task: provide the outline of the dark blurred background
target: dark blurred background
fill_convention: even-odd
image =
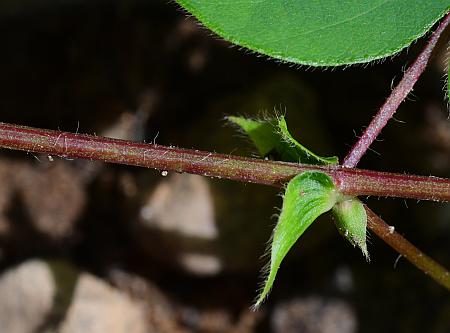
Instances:
[[[159,171],[1,150],[0,161],[0,332],[450,332],[450,294],[373,235],[369,241],[370,263],[337,233],[329,216],[324,216],[306,232],[283,264],[270,297],[258,312],[250,311],[266,258],[262,258],[281,203],[278,190],[267,187],[170,173],[164,177]],[[252,147],[224,121],[224,115],[258,115],[276,110],[285,114],[294,137],[319,154],[344,156],[401,76],[405,65],[412,61],[425,42],[421,40],[399,55],[379,63],[334,69],[315,69],[277,62],[231,46],[200,26],[172,1],[104,0],[4,0],[0,2],[0,121],[248,156],[255,156]],[[360,168],[450,177],[450,125],[445,97],[445,43],[440,43],[433,60],[414,91],[361,162]],[[405,237],[443,265],[450,268],[450,206],[446,204],[377,198],[362,198]]]

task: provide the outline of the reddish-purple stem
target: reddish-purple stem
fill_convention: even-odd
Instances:
[[[262,160],[148,144],[56,131],[46,130],[8,124],[0,123],[0,147],[72,158],[80,158],[159,169],[168,171],[183,172],[276,186],[281,186],[294,176],[304,171],[315,170],[324,172],[331,176],[340,192],[349,195],[367,195],[390,196],[431,200],[450,201],[450,180],[446,179],[396,174],[354,169],[358,162],[406,97],[425,68],[432,51],[439,37],[450,21],[448,13],[433,34],[426,47],[405,74],[402,80],[394,90],[362,136],[344,160],[343,167],[337,166],[324,167]],[[369,228],[404,257],[443,286],[450,290],[450,273],[415,247],[395,231],[366,206]]]
[[[15,125],[0,123],[0,147],[38,153],[42,153],[70,158],[80,158],[180,172],[186,172],[208,176],[276,186],[280,186],[299,173],[310,170],[317,170],[330,174],[341,193],[349,195],[387,195],[450,201],[450,179],[414,176],[345,168],[339,166],[325,167],[270,161],[155,145],[65,132],[39,129]],[[391,231],[388,225],[366,207],[369,218],[368,227],[387,243],[423,271],[447,288],[450,283],[449,273],[437,263],[425,255],[397,233]]]
[[[355,167],[384,127],[394,114],[402,102],[412,90],[414,85],[426,67],[432,52],[441,34],[450,22],[450,13],[448,13],[441,22],[438,27],[433,33],[426,46],[419,55],[411,66],[408,68],[399,84],[395,88],[385,102],[357,142],[345,158],[342,165],[349,168]]]
[[[317,166],[264,160],[192,150],[106,138],[88,135],[33,128],[23,126],[0,123],[0,147],[37,153],[41,153],[71,158],[80,158],[159,169],[168,171],[183,172],[207,176],[275,186],[281,186],[299,173],[309,170],[316,170],[324,172],[331,176],[340,192],[347,195],[363,195],[386,196],[442,201],[450,201],[450,179],[409,175],[363,170],[338,166]]]
[[[398,233],[397,233],[393,227],[388,225],[369,208],[365,206],[368,219],[368,228],[372,231],[395,250],[417,267],[447,289],[450,290],[450,273],[442,266],[426,255]]]

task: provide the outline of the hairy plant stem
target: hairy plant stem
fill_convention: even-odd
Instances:
[[[152,168],[167,171],[183,172],[275,186],[282,186],[290,179],[303,171],[316,170],[326,173],[332,177],[339,191],[343,194],[355,196],[363,195],[387,196],[442,201],[450,201],[450,179],[406,175],[353,169],[411,90],[426,66],[432,51],[442,32],[450,22],[450,12],[444,18],[417,59],[405,73],[401,81],[393,91],[361,137],[345,158],[342,166],[325,167],[270,161],[170,147],[112,139],[107,138],[0,123],[0,147],[36,153],[41,153],[69,158],[80,158]],[[450,290],[450,274],[440,265],[424,254],[396,232],[366,206],[368,218],[368,228],[422,271],[429,275],[438,283]]]
[[[341,193],[349,195],[370,195],[397,196],[411,198],[450,201],[450,180],[430,177],[412,176],[346,168],[338,166],[326,167],[271,161],[169,147],[152,144],[139,143],[94,136],[33,128],[15,125],[0,123],[0,147],[36,153],[41,153],[68,158],[82,158],[107,162],[153,168],[168,171],[183,172],[281,187],[291,178],[300,173],[309,170],[318,170],[326,173],[332,177]],[[390,232],[389,226],[368,209],[369,222],[368,227],[387,243],[419,268],[446,287],[450,284],[448,272],[398,234]],[[441,283],[444,278],[448,279]]]
[[[363,195],[386,196],[441,201],[450,201],[450,179],[399,174],[364,170],[334,166],[326,167],[264,160],[192,150],[106,138],[88,135],[33,128],[23,126],[0,123],[0,147],[36,153],[40,153],[59,156],[67,158],[80,158],[159,169],[160,170],[191,173],[206,176],[256,183],[281,187],[293,177],[306,170],[318,170],[326,173],[332,177],[337,187],[341,193],[354,196]]]
[[[425,47],[421,52],[414,62],[406,71],[402,79],[392,92],[364,132],[345,158],[342,165],[351,168],[356,166],[362,157],[387,123],[393,116],[399,106],[411,91],[426,67],[432,52],[440,36],[450,22],[450,13],[448,13],[441,22],[435,31],[434,31]]]
[[[183,172],[281,187],[291,178],[304,171],[315,170],[324,172],[331,176],[341,193],[349,195],[370,195],[393,196],[422,199],[450,201],[450,179],[404,175],[363,170],[338,166],[326,167],[263,160],[155,145],[58,131],[39,129],[22,126],[0,123],[0,147],[36,153],[41,153],[68,158],[80,158],[152,168],[167,171]],[[450,284],[450,276],[441,266],[428,257],[398,234],[392,234],[388,226],[368,209],[369,222],[368,227],[387,243],[418,267],[446,287]],[[441,279],[446,279],[443,284]]]
[[[412,65],[408,68],[399,84],[397,85],[366,129],[363,134],[352,148],[345,158],[342,164],[343,167],[351,168],[355,167],[384,127],[393,116],[399,106],[412,90],[415,84],[425,69],[430,58],[432,52],[440,36],[450,22],[450,12],[446,15],[432,35],[425,47],[416,59]],[[426,274],[430,276],[438,283],[450,291],[450,273],[443,267],[426,255],[395,231],[395,229],[387,224],[369,208],[365,206],[368,218],[368,228],[376,234],[384,241]]]
[[[450,291],[450,273],[443,267],[418,249],[398,233],[397,233],[393,227],[388,225],[369,208],[365,206],[368,218],[368,228],[409,261],[432,278],[438,283]]]

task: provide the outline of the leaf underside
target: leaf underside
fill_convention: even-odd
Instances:
[[[284,197],[281,213],[276,227],[273,234],[273,238],[271,246],[271,256],[268,276],[263,289],[255,305],[256,309],[266,297],[270,291],[281,263],[284,258],[290,249],[307,228],[312,224],[317,217],[331,209],[336,201],[336,191],[332,179],[327,175],[321,172],[313,171],[307,171],[291,179],[287,186]]]
[[[259,151],[260,155],[264,157],[271,154],[275,154],[278,159],[288,162],[324,165],[334,164],[338,164],[338,158],[334,156],[332,157],[322,157],[315,154],[295,140],[289,132],[285,119],[282,115],[276,118],[261,120],[257,120],[240,117],[230,116],[228,120],[237,125],[248,135]]]
[[[301,0],[246,0],[234,1],[212,0],[178,0],[176,1],[207,27],[228,41],[266,55],[289,62],[314,66],[332,66],[367,62],[393,55],[409,45],[415,40],[427,32],[450,8],[450,0],[323,0],[319,1]]]

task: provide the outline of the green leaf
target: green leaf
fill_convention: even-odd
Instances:
[[[177,0],[179,4],[199,19],[205,26],[231,42],[257,52],[290,62],[315,66],[331,66],[366,62],[393,55],[427,32],[450,8],[450,0],[323,0],[319,1],[301,0],[245,0],[235,1],[213,0]]]
[[[367,217],[364,206],[358,198],[354,197],[343,197],[333,208],[333,213],[335,217],[335,223],[338,230],[351,244],[360,248],[368,261],[369,258],[366,241]]]
[[[244,130],[244,131],[249,137],[255,145],[258,150],[259,154],[264,157],[268,155],[272,150],[279,145],[280,139],[278,134],[276,130],[276,126],[274,120],[257,120],[240,117],[232,116],[228,116],[227,120],[237,125]]]
[[[281,263],[284,258],[290,249],[307,228],[313,223],[315,219],[332,208],[336,201],[337,193],[332,179],[327,175],[321,172],[313,171],[308,171],[300,174],[293,178],[288,184],[286,189],[282,208],[278,223],[274,231],[271,247],[271,256],[268,276],[263,289],[254,307],[258,307],[266,297],[270,291]]]
[[[292,156],[293,161],[300,161],[305,163],[314,164],[321,164],[325,165],[330,164],[338,164],[338,159],[336,156],[330,157],[321,157],[317,155],[312,152],[295,140],[289,132],[287,126],[287,124],[284,117],[278,117],[278,129],[279,127],[281,137],[287,145],[282,145],[285,147],[286,155]]]
[[[229,116],[228,120],[242,128],[256,146],[260,154],[264,157],[272,153],[276,153],[282,161],[323,165],[334,164],[338,164],[338,158],[334,156],[332,157],[320,157],[309,150],[296,141],[288,131],[286,122],[284,116],[265,120],[254,120],[241,117]]]

